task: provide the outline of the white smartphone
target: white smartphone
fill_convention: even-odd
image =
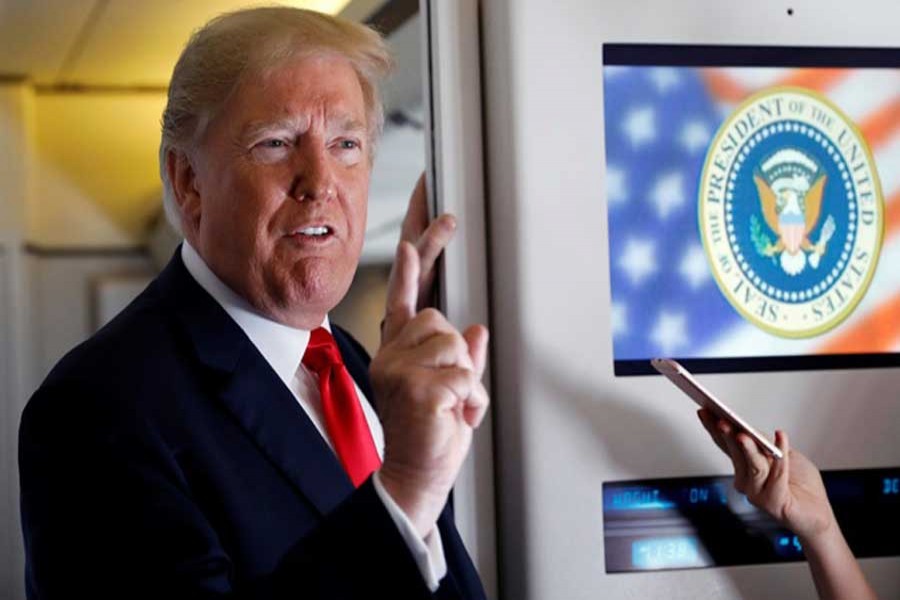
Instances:
[[[651,360],[652,366],[702,407],[707,409],[715,415],[730,422],[733,426],[749,435],[765,452],[777,459],[783,459],[783,453],[777,446],[706,389],[678,362],[670,359],[656,358]]]

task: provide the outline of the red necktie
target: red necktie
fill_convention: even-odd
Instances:
[[[333,446],[353,485],[357,487],[381,465],[368,424],[357,396],[354,383],[344,364],[336,343],[329,331],[320,327],[311,332],[310,340],[302,360],[303,364],[318,376],[319,387],[326,429]]]

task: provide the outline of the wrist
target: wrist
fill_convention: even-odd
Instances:
[[[449,495],[449,490],[444,492],[431,490],[429,486],[416,483],[416,478],[407,475],[385,463],[379,471],[380,482],[385,491],[410,521],[418,534],[424,539],[433,529]]]
[[[798,532],[798,538],[806,554],[814,553],[820,555],[824,554],[826,551],[846,545],[846,541],[833,513],[829,512],[828,518],[823,525],[810,532]]]

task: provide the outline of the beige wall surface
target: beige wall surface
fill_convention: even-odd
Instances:
[[[29,241],[41,246],[132,246],[143,241],[152,218],[158,213],[162,195],[157,156],[160,136],[160,121],[165,102],[165,93],[114,93],[38,93],[35,99],[35,134],[36,158],[33,176],[34,188],[27,207]]]
[[[7,482],[13,478],[15,465],[13,437],[15,433],[10,421],[15,418],[12,399],[13,389],[9,384],[12,370],[11,345],[8,341],[11,336],[11,313],[9,303],[8,260],[4,249],[0,255],[0,341],[0,387],[0,419],[3,429],[0,433],[0,489],[2,493],[0,499],[0,557],[3,561],[0,565],[0,590],[14,589],[15,563],[10,557],[16,556],[18,532],[15,528],[16,523],[14,497]]]
[[[26,83],[0,84],[0,597],[13,599],[24,598],[22,545],[18,515],[18,494],[16,460],[16,442],[18,418],[22,406],[28,361],[27,328],[27,298],[24,290],[25,280],[21,258],[21,244],[23,239],[25,205],[30,189],[30,172],[32,149],[33,95]]]
[[[0,240],[19,237],[24,216],[25,200],[28,194],[28,173],[31,150],[30,124],[32,120],[33,104],[33,91],[24,83],[0,84]]]

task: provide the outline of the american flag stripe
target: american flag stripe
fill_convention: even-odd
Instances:
[[[871,147],[878,147],[896,138],[900,124],[900,98],[897,98],[866,117],[860,124],[860,128]]]
[[[823,339],[804,342],[787,341],[783,344],[766,343],[765,334],[748,329],[742,332],[731,331],[722,336],[719,346],[735,344],[757,343],[789,349],[825,353],[888,352],[900,349],[900,297],[898,276],[891,273],[900,260],[900,169],[891,167],[900,163],[900,75],[894,71],[889,78],[880,70],[814,69],[798,69],[785,76],[781,69],[710,69],[704,71],[704,79],[712,95],[730,108],[755,92],[774,85],[788,85],[804,87],[824,94],[856,123],[873,152],[881,181],[885,204],[885,236],[877,273],[864,299],[845,323]],[[741,324],[742,329],[751,326]]]
[[[890,168],[900,164],[900,135],[896,135],[874,149],[874,154],[878,167],[879,175],[884,195],[887,198],[900,189],[900,171],[896,168]]]
[[[896,234],[900,228],[900,192],[896,192],[892,195],[885,199],[886,206],[885,229],[885,236],[887,237]]]
[[[756,69],[751,70],[741,69],[702,69],[703,77],[712,96],[727,104],[737,104],[753,93],[772,86],[787,86],[802,87],[816,91],[824,91],[849,76],[848,70],[842,69],[798,69],[785,76],[783,69],[767,69],[763,71]],[[751,78],[745,78],[750,73],[757,75]],[[742,70],[744,75],[739,74]]]
[[[875,114],[890,104],[885,102],[896,89],[896,82],[889,77],[885,77],[884,71],[876,69],[856,71],[837,84],[824,90],[827,94],[832,103],[836,104],[847,116],[864,128],[868,127],[866,123],[870,121]],[[874,144],[874,140],[870,138],[870,142]],[[866,89],[866,93],[859,92]],[[871,127],[869,133],[873,133]]]
[[[900,293],[883,302],[867,315],[851,329],[840,335],[821,347],[822,353],[845,353],[883,351],[890,351],[897,342],[900,335]]]
[[[824,90],[832,87],[850,77],[849,73],[844,69],[810,69],[799,69],[777,81],[775,85],[784,86],[798,87],[815,90]]]

